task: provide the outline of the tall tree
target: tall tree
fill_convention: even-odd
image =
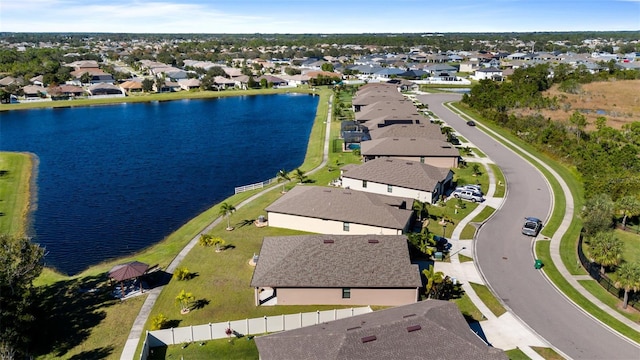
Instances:
[[[626,230],[626,222],[628,217],[632,217],[640,215],[640,200],[638,197],[631,195],[626,195],[628,196],[621,197],[615,204],[617,210],[621,213],[623,217],[622,221],[622,225]]]
[[[282,193],[285,193],[285,188],[286,182],[287,182],[291,179],[286,170],[282,169],[280,170],[279,170],[276,176],[277,182],[282,182]]]
[[[38,245],[31,243],[30,239],[25,237],[17,238],[4,234],[0,234],[0,359],[24,358],[26,349],[30,341],[28,334],[33,318],[31,309],[34,305],[33,280],[40,275],[43,265],[44,249]]]
[[[583,220],[583,225],[584,231],[587,236],[592,236],[599,232],[606,231],[612,228],[613,224],[613,217],[615,209],[614,204],[609,195],[605,194],[599,194],[587,200],[587,201],[581,215]]]
[[[428,299],[437,291],[437,287],[445,281],[445,276],[443,272],[439,271],[436,272],[433,265],[429,265],[428,269],[423,270],[423,274],[425,275],[427,282],[425,286],[425,293]]]
[[[230,217],[232,213],[236,211],[236,209],[233,205],[226,202],[224,202],[220,205],[219,214],[220,215],[227,218],[227,226],[226,230],[230,230],[234,229],[230,226]]]
[[[296,168],[293,173],[293,178],[297,179],[300,183],[304,183],[305,182],[307,177],[304,172],[300,168]]]
[[[598,233],[589,240],[590,248],[589,253],[593,261],[599,264],[601,268],[600,270],[604,275],[605,267],[609,267],[618,265],[621,259],[623,244],[621,240],[615,236],[615,234],[611,231],[603,231]]]
[[[624,263],[619,266],[616,272],[617,276],[617,280],[614,285],[618,288],[624,288],[623,308],[626,309],[628,304],[628,295],[630,291],[638,291],[640,288],[640,268],[638,264],[632,263]]]
[[[412,208],[416,213],[418,217],[418,221],[421,222],[422,220],[423,215],[429,216],[428,215],[428,208],[429,204],[416,199],[413,204]]]

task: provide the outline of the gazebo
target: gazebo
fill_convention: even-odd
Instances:
[[[128,263],[120,264],[113,267],[109,272],[109,278],[114,280],[120,282],[121,288],[122,298],[126,297],[125,296],[123,281],[131,279],[136,279],[145,274],[150,265],[138,261],[134,261]],[[142,284],[140,281],[140,291],[143,292]]]

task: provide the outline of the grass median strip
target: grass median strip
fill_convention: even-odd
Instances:
[[[497,298],[492,293],[487,286],[481,284],[470,282],[470,284],[476,293],[487,307],[488,307],[497,318],[506,312],[506,309],[502,306]]]

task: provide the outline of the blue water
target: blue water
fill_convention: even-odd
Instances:
[[[72,275],[103,260],[129,254],[158,242],[199,213],[234,193],[234,187],[262,181],[274,177],[279,169],[292,170],[303,162],[319,98],[306,95],[278,95],[222,98],[205,100],[188,100],[75,108],[0,112],[0,151],[30,151],[39,157],[37,181],[37,207],[32,218],[33,240],[47,248],[46,265]]]

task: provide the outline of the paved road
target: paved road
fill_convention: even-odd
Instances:
[[[502,207],[478,232],[476,241],[476,262],[490,286],[508,308],[535,331],[567,356],[576,359],[640,359],[640,350],[637,346],[618,336],[579,309],[556,290],[539,271],[532,268],[534,263],[532,238],[522,235],[520,231],[524,216],[535,216],[545,220],[550,214],[552,201],[550,188],[542,175],[535,168],[520,157],[476,128],[467,126],[464,121],[443,106],[441,102],[459,100],[459,95],[434,94],[417,97],[420,101],[428,103],[431,110],[489,156],[504,172],[508,186],[508,193]]]

